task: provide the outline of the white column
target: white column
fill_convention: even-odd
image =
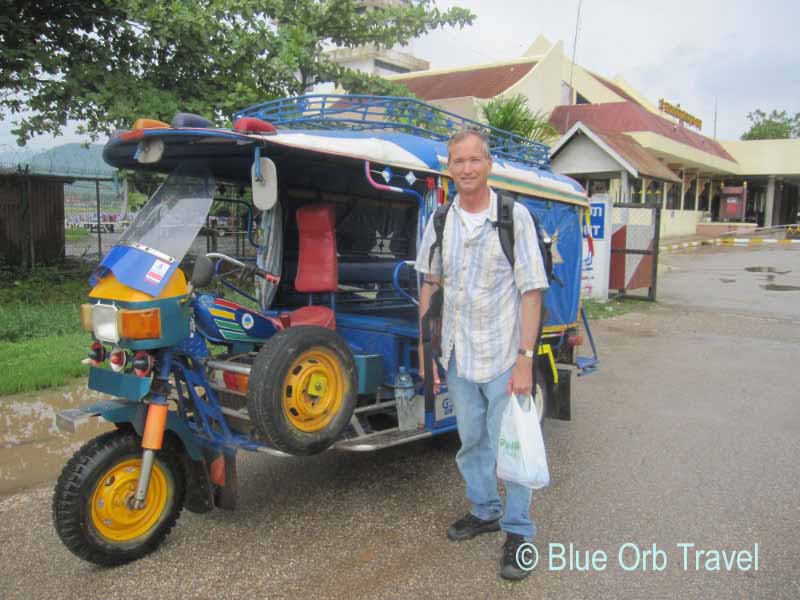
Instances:
[[[699,170],[695,182],[695,195],[693,209],[695,211],[697,211],[699,205],[700,189],[701,182],[699,172]]]
[[[686,176],[686,171],[681,169],[681,181],[679,209],[682,210],[684,209],[685,186]]]
[[[771,227],[773,223],[773,216],[775,200],[775,176],[769,176],[768,180],[766,196],[764,227]]]
[[[627,203],[631,201],[630,196],[629,184],[628,175],[627,171],[620,171],[620,199],[622,203]]]

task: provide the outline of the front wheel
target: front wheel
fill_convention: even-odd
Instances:
[[[163,541],[177,520],[183,507],[185,495],[185,474],[179,448],[166,438],[163,448],[156,454],[144,509],[133,510],[130,503],[135,493],[141,464],[141,439],[130,430],[117,430],[97,437],[82,447],[65,466],[56,485],[53,502],[53,516],[57,533],[68,549],[81,558],[102,566],[120,565],[137,559],[151,552]]]

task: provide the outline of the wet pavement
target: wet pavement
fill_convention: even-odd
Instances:
[[[573,422],[547,421],[544,427],[553,485],[534,494],[533,513],[540,528],[535,542],[543,558],[529,579],[517,584],[502,582],[497,575],[502,537],[498,532],[457,544],[444,538],[445,527],[468,509],[454,459],[459,442],[452,436],[369,454],[326,454],[303,459],[240,454],[241,505],[237,511],[196,515],[185,512],[165,544],[152,556],[116,569],[101,569],[76,559],[59,543],[50,520],[51,482],[0,500],[0,595],[4,598],[127,598],[168,596],[206,598],[610,598],[800,598],[797,551],[800,534],[800,410],[796,401],[800,387],[798,292],[763,289],[765,285],[797,286],[800,251],[777,249],[704,248],[691,254],[663,257],[659,306],[593,324],[603,363],[599,373],[573,381]],[[697,549],[753,553],[758,543],[759,570],[715,567]],[[556,544],[573,545],[573,565],[586,564],[585,551],[607,553],[606,568],[559,570],[546,559],[558,554]],[[633,568],[633,547],[654,552]],[[48,410],[34,401],[29,413],[47,418]],[[30,437],[52,434],[45,425]],[[620,565],[619,550],[629,544]]]
[[[699,309],[739,312],[800,320],[800,249],[792,247],[765,247],[756,249],[743,247],[707,247],[700,251],[662,255],[659,266],[661,278],[658,284],[658,299],[664,304],[690,306]]]
[[[77,380],[71,385],[61,389],[36,392],[0,397],[0,498],[4,496],[53,479],[58,475],[66,462],[85,441],[113,427],[96,419],[91,420],[88,426],[79,430],[77,435],[60,432],[56,426],[56,412],[96,402],[104,397],[99,393],[86,389],[85,380]]]

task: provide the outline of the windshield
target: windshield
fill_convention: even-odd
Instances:
[[[138,213],[120,240],[120,244],[138,247],[143,246],[160,252],[177,261],[182,260],[205,221],[212,202],[215,188],[214,178],[207,169],[199,168],[195,165],[181,165],[175,169],[147,203]]]

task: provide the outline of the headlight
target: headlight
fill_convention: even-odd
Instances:
[[[83,304],[80,311],[82,327],[88,331],[92,331],[96,339],[110,343],[116,343],[123,339],[132,339],[139,340],[160,338],[162,333],[160,315],[160,309],[154,308],[137,310],[119,309],[115,305],[101,304]]]
[[[120,339],[118,321],[118,316],[119,310],[113,305],[96,304],[92,306],[92,323],[94,336],[99,340],[111,343],[117,343]]]

